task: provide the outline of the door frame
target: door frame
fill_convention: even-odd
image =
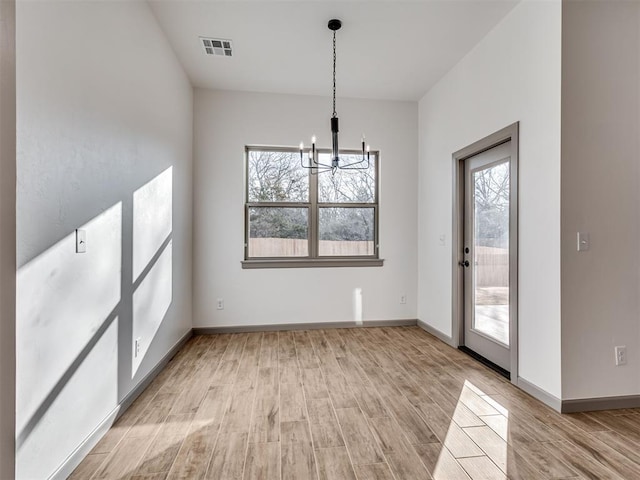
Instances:
[[[519,121],[508,126],[452,154],[453,166],[453,217],[452,250],[452,341],[455,348],[464,345],[464,270],[458,263],[463,257],[465,192],[464,163],[467,159],[504,143],[511,141],[510,172],[510,179],[509,274],[509,283],[510,301],[509,305],[510,327],[509,337],[510,345],[510,375],[512,384],[518,385],[518,181]]]

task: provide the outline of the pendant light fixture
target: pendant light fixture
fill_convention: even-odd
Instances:
[[[300,156],[301,166],[312,170],[312,173],[320,173],[330,171],[334,174],[337,169],[350,170],[365,170],[369,168],[370,160],[369,146],[365,144],[365,135],[362,136],[362,155],[361,159],[350,163],[344,163],[341,159],[339,153],[339,141],[338,143],[339,122],[336,110],[336,31],[340,29],[342,25],[341,21],[337,19],[333,19],[328,22],[328,27],[333,33],[333,113],[331,119],[332,149],[330,165],[318,161],[318,152],[316,148],[316,137],[312,136],[312,145],[307,154],[307,162],[304,161],[305,154],[304,144],[300,142]]]

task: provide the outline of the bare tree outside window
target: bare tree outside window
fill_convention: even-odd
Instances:
[[[509,240],[510,206],[510,179],[509,162],[505,161],[473,172],[474,198],[474,215],[475,243],[474,248],[475,276],[474,280],[476,309],[476,328],[482,330],[487,323],[487,318],[502,318],[509,303]]]
[[[374,255],[374,239],[375,213],[373,208],[323,208],[319,211],[319,255],[324,256],[339,256]]]
[[[476,225],[476,238],[479,245],[489,247],[508,248],[509,232],[509,164],[506,162],[489,168],[474,172],[474,186]]]
[[[260,151],[250,150],[248,156],[248,197],[250,202],[283,202],[287,201],[298,202],[307,202],[309,195],[309,179],[307,170],[301,167],[299,157],[296,152],[266,151]]]
[[[333,174],[319,174],[318,183],[319,202],[328,203],[374,203],[376,200],[376,171],[375,162],[370,162],[369,168],[365,170],[339,170]],[[358,155],[344,155],[345,162],[352,163],[359,160]],[[330,154],[321,154],[319,161],[326,164],[330,162]]]

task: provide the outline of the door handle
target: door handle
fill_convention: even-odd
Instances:
[[[459,261],[459,265],[465,267],[469,267],[470,264],[468,260],[463,260],[465,261]]]

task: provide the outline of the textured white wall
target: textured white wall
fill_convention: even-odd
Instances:
[[[640,240],[640,166],[638,155],[640,147],[640,5],[636,2],[617,2],[603,1],[583,2],[565,1],[563,5],[562,128],[562,368],[563,399],[571,399],[640,394],[640,263],[638,259]],[[578,231],[590,232],[591,248],[586,252],[576,252],[576,235]],[[628,365],[616,367],[614,349],[619,344],[628,348]]]
[[[561,5],[559,1],[541,2],[526,1],[519,4],[454,68],[420,101],[419,114],[420,159],[419,172],[419,269],[418,318],[447,335],[451,335],[452,319],[451,292],[452,172],[452,153],[516,121],[520,122],[519,221],[519,376],[557,397],[561,397],[560,322],[560,133]],[[439,236],[446,234],[446,246],[439,245]]]
[[[49,477],[191,327],[192,138],[193,94],[190,84],[145,2],[20,2],[17,15],[18,92],[18,239],[17,348],[18,368],[17,401],[17,476],[26,479]],[[87,254],[76,254],[74,230],[81,227],[87,231]],[[141,356],[133,358],[133,341],[142,336]]]
[[[0,87],[0,272],[0,386],[0,464],[0,478],[9,479],[14,477],[15,457],[15,320],[16,265],[15,254],[16,157],[16,126],[15,43],[15,1],[0,1]]]
[[[338,99],[341,147],[358,147],[362,132],[366,133],[372,148],[381,151],[380,223],[380,256],[386,260],[384,267],[241,270],[243,256],[244,145],[251,144],[296,146],[301,140],[308,142],[311,135],[316,134],[322,147],[329,146],[331,98],[320,97],[195,90],[194,255],[194,327],[228,326],[343,321],[354,321],[352,303],[354,289],[362,288],[364,320],[416,319],[416,281],[417,111],[416,103]],[[225,310],[216,310],[215,298],[225,298]],[[398,300],[402,293],[407,294],[407,304],[401,305]]]

